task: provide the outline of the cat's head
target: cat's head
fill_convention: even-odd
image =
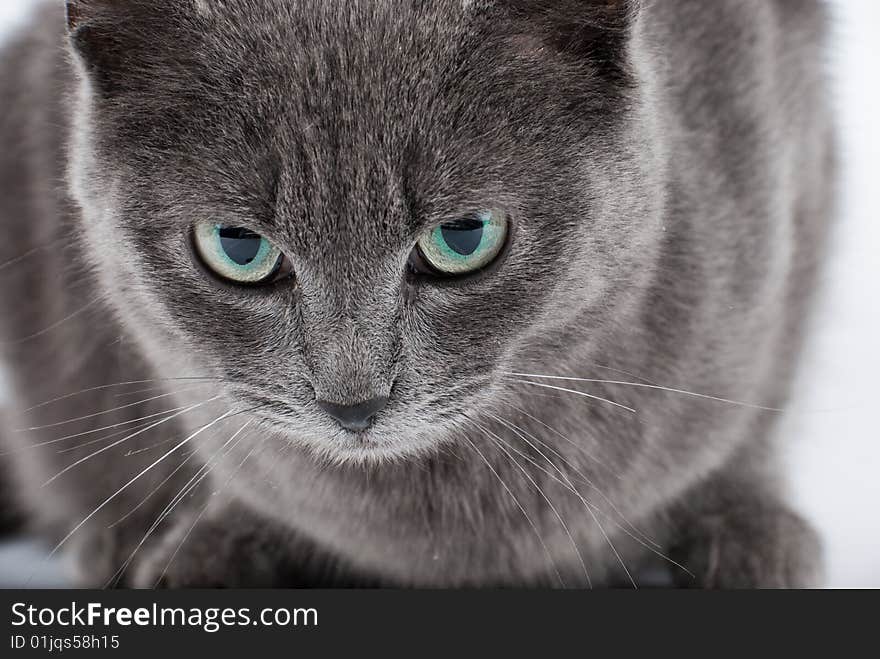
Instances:
[[[638,18],[633,2],[606,0],[391,1],[163,0],[80,0],[68,3],[68,26],[82,83],[72,149],[71,190],[83,209],[85,244],[108,295],[150,354],[161,362],[186,364],[192,375],[219,377],[231,403],[326,456],[352,459],[408,455],[450,439],[478,410],[490,408],[514,389],[504,374],[531,365],[558,365],[583,342],[614,326],[615,316],[650,249],[659,194],[646,96],[633,41]]]

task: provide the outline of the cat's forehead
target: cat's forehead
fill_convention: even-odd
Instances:
[[[541,175],[591,134],[592,99],[601,110],[602,94],[584,96],[586,68],[561,58],[517,52],[515,37],[539,27],[496,9],[517,5],[514,0],[492,3],[456,0],[221,0],[176,4],[161,16],[153,3],[140,0],[126,8],[114,3],[77,41],[81,54],[89,61],[96,86],[113,102],[98,104],[95,147],[126,164],[122,171],[137,172],[134,183],[152,198],[155,185],[200,213],[229,208],[229,220],[263,218],[303,232],[301,243],[375,234],[376,241],[408,241],[428,223],[436,224],[469,212],[510,207],[519,200],[539,195]],[[116,46],[125,42],[124,57]]]
[[[352,27],[358,25],[402,26],[415,20],[439,17],[451,21],[470,18],[482,9],[493,5],[492,0],[296,0],[289,2],[279,2],[275,0],[191,0],[191,11],[203,18],[213,20],[238,20],[242,16],[247,16],[246,26],[257,29],[262,25],[281,26],[292,21],[296,22],[311,18],[320,22],[321,27],[331,30],[336,26]]]
[[[456,0],[386,2],[382,1],[304,0],[282,4],[272,0],[235,0],[231,2],[203,3],[218,22],[207,24],[202,59],[203,107],[224,107],[215,129],[223,133],[212,141],[219,143],[235,139],[238,144],[249,134],[257,134],[277,170],[273,175],[278,195],[289,194],[288,204],[311,209],[312,216],[333,215],[345,199],[382,207],[404,203],[408,190],[430,198],[438,207],[423,210],[432,214],[454,213],[460,204],[479,203],[486,195],[481,178],[499,177],[480,149],[478,140],[503,118],[511,106],[500,102],[490,103],[481,89],[494,65],[474,54],[486,41],[473,33],[473,15],[480,2]],[[497,110],[496,122],[485,122],[486,115]],[[249,8],[249,19],[235,13]],[[455,189],[454,199],[446,198]]]
[[[229,0],[225,2],[200,2],[195,5],[203,20],[196,19],[189,25],[195,46],[193,55],[204,67],[229,70],[249,81],[248,92],[258,84],[270,92],[294,94],[300,93],[331,96],[356,92],[359,88],[385,86],[389,95],[398,93],[402,87],[419,88],[421,95],[429,93],[430,84],[463,73],[455,67],[473,67],[475,62],[468,56],[492,38],[482,32],[477,36],[476,15],[479,3],[469,0],[407,0],[396,2],[377,0],[299,0],[281,3],[276,0]],[[177,48],[176,44],[167,41],[166,47]]]
[[[445,6],[446,10],[458,9],[464,12],[470,12],[491,4],[492,0],[393,0],[325,0],[318,2],[307,0],[296,0],[288,3],[292,8],[307,11],[323,9],[329,14],[361,9],[386,7],[393,12],[410,9],[423,11],[433,6]],[[206,17],[223,15],[236,6],[252,9],[259,4],[273,9],[279,6],[278,0],[191,0],[193,7],[198,14]]]

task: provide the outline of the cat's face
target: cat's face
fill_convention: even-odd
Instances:
[[[75,195],[84,208],[87,244],[110,297],[153,355],[184,357],[193,375],[220,377],[231,404],[325,455],[338,458],[390,457],[434,447],[477,410],[490,407],[513,390],[504,373],[543,363],[558,369],[565,352],[608,326],[645,253],[656,193],[638,111],[638,90],[623,60],[622,26],[564,37],[565,11],[597,11],[590,2],[567,3],[552,20],[523,1],[484,6],[456,1],[421,3],[240,0],[214,3],[75,3],[70,18],[86,81],[71,173]],[[344,429],[320,402],[347,406],[384,398],[366,430]],[[608,13],[616,3],[594,3]]]

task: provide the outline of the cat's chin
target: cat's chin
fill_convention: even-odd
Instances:
[[[418,459],[437,454],[442,444],[437,441],[437,434],[416,432],[400,433],[387,428],[379,427],[361,432],[340,431],[332,433],[306,431],[275,419],[263,422],[282,440],[299,448],[317,461],[344,466],[369,466],[394,464]]]
[[[321,453],[321,457],[341,466],[369,466],[397,464],[418,459],[426,455],[436,453],[438,447],[433,443],[421,445],[415,444],[383,445],[364,445],[348,447],[337,447]]]
[[[365,441],[361,439],[339,442],[302,442],[307,451],[320,461],[347,467],[365,467],[386,466],[420,459],[438,453],[439,447],[438,442],[415,438],[397,441]]]

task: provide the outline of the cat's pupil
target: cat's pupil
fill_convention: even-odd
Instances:
[[[485,224],[481,219],[466,219],[444,224],[441,227],[442,237],[448,246],[455,252],[463,256],[469,256],[474,254],[482,243]]]
[[[238,227],[220,227],[219,234],[221,245],[226,255],[235,263],[241,266],[249,265],[254,261],[260,252],[263,239],[260,235],[246,229]]]

